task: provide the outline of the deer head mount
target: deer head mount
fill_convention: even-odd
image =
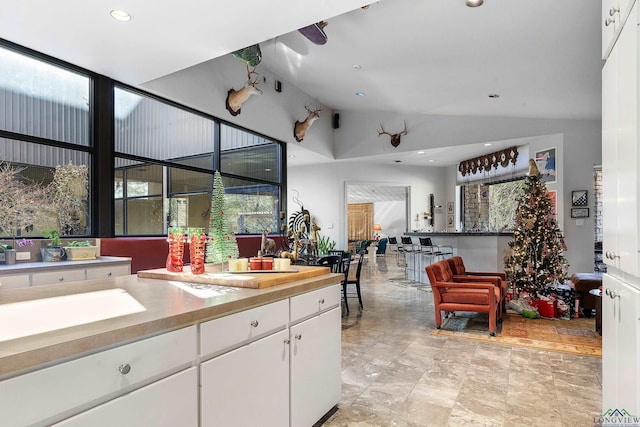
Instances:
[[[322,110],[322,108],[313,110],[307,105],[305,105],[305,108],[308,113],[306,119],[303,121],[296,121],[294,127],[294,137],[297,142],[301,142],[305,136],[306,133],[313,123],[313,122],[319,118],[319,114]]]
[[[243,88],[237,91],[232,88],[228,91],[225,106],[232,116],[236,116],[241,113],[242,104],[252,95],[262,95],[262,91],[256,87],[259,77],[257,77],[252,81],[252,75],[260,76],[255,71],[255,66],[250,72],[248,64],[247,66],[247,74],[248,78]]]
[[[381,125],[380,123],[381,131],[378,131],[379,136],[385,134],[390,136],[391,137],[391,141],[390,141],[393,147],[397,147],[400,144],[402,135],[407,135],[408,132],[407,129],[406,121],[404,121],[404,130],[398,133],[394,134],[385,131],[381,122]]]

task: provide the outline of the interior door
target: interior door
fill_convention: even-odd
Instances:
[[[351,204],[348,204],[348,241],[359,240],[371,240],[372,236],[374,204],[372,203],[355,203]]]

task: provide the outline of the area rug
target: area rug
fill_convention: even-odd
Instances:
[[[502,345],[523,347],[549,351],[596,357],[602,357],[602,338],[595,330],[595,318],[578,318],[569,320],[557,319],[528,319],[516,313],[505,313],[503,322],[498,324],[498,331],[495,337],[490,336],[488,332],[488,313],[475,313],[457,312],[455,315],[443,320],[442,329],[432,329],[431,335],[473,340]]]

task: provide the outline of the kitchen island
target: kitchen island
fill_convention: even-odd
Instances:
[[[461,256],[463,258],[466,268],[470,271],[504,271],[504,260],[505,252],[508,248],[508,244],[512,237],[512,233],[502,232],[408,232],[403,235],[411,237],[414,244],[419,246],[419,237],[430,237],[435,245],[451,246],[454,250],[454,254]],[[416,266],[420,269],[420,282],[429,283],[424,273],[424,265],[416,262]]]
[[[56,298],[79,298],[113,292],[133,307],[132,313],[0,341],[0,410],[7,425],[171,425],[281,425],[310,426],[340,401],[340,274],[332,274],[327,270],[320,275],[262,289],[251,289],[223,286],[191,286],[187,283],[128,276],[0,291],[0,319],[20,303],[60,301]],[[46,310],[39,309],[31,314],[43,323],[48,323]]]

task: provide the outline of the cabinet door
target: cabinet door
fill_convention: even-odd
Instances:
[[[617,190],[618,239],[616,252],[619,256],[620,269],[633,275],[638,275],[638,171],[639,161],[638,157],[637,120],[637,100],[638,96],[637,87],[637,31],[635,15],[638,7],[634,7],[631,13],[628,24],[624,26],[615,47],[617,51],[617,80],[618,84],[617,93],[617,160],[616,164]]]
[[[308,427],[313,425],[334,406],[339,403],[341,396],[341,314],[339,307],[291,327],[291,369],[290,373],[291,413],[291,427]]]
[[[603,198],[603,253],[605,253],[604,262],[615,267],[617,259],[610,255],[617,250],[618,232],[617,201],[617,177],[616,173],[617,149],[617,50],[613,50],[603,67],[602,72],[602,142]]]
[[[640,413],[640,319],[640,290],[609,275],[605,275],[603,283],[603,311],[602,315],[603,329],[603,412],[612,409],[623,409],[630,413],[635,415]]]
[[[111,427],[115,426],[122,427],[160,426],[172,427],[177,426],[196,427],[198,423],[197,368],[193,367],[151,384],[126,395],[77,415],[55,425],[59,427]]]
[[[283,330],[232,351],[219,356],[201,364],[201,426],[247,426],[280,427],[289,425],[289,358],[288,330]]]

